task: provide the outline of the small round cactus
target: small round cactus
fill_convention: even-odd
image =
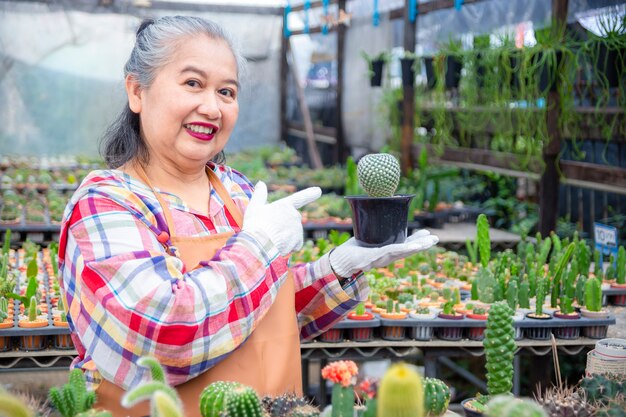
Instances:
[[[449,387],[442,381],[439,378],[424,378],[424,404],[425,412],[427,417],[437,417],[443,415],[447,410],[451,395]]]
[[[547,417],[547,414],[540,404],[528,399],[515,398],[510,395],[504,394],[493,397],[486,405],[486,409],[484,413],[487,417]]]
[[[357,167],[357,174],[359,183],[366,193],[371,197],[389,197],[393,196],[399,183],[401,171],[398,161],[394,156],[386,153],[367,154],[359,160]]]
[[[294,394],[284,394],[273,399],[272,404],[270,409],[270,413],[271,417],[283,417],[287,415],[291,410],[299,406],[303,406],[308,404],[307,400],[299,397]]]
[[[225,410],[225,397],[233,388],[239,384],[235,382],[223,381],[217,381],[207,386],[200,395],[200,412],[203,417],[220,417],[221,413]]]
[[[259,397],[253,388],[239,384],[226,394],[225,402],[226,404],[225,410],[228,417],[263,417],[263,411]]]
[[[406,364],[402,363],[398,363],[391,366],[384,375],[380,383],[377,402],[378,407],[377,412],[377,417],[424,417],[424,408],[422,381],[420,375]]]

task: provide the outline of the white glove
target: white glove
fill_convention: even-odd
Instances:
[[[375,268],[384,267],[397,260],[407,257],[416,253],[427,249],[438,243],[439,238],[426,230],[421,230],[408,237],[404,243],[396,244],[391,244],[380,247],[364,247],[359,245],[353,237],[330,252],[329,261],[334,272],[341,277],[347,278],[358,272],[365,271]]]
[[[277,248],[282,256],[286,256],[292,252],[301,249],[303,245],[303,231],[300,213],[298,209],[320,197],[322,190],[318,187],[311,187],[271,203],[267,205],[267,188],[264,182],[260,181],[255,185],[255,190],[245,212],[242,231],[248,232],[254,235],[260,233],[268,237]]]

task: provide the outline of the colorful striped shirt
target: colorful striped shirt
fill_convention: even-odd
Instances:
[[[137,358],[151,354],[163,364],[171,384],[178,385],[200,374],[215,365],[245,341],[270,307],[287,275],[288,263],[269,240],[240,230],[224,208],[224,204],[212,188],[208,217],[190,208],[178,197],[165,191],[161,193],[172,214],[177,234],[183,236],[202,236],[231,231],[236,232],[213,258],[201,262],[202,267],[186,272],[181,260],[167,252],[156,237],[168,228],[163,212],[152,190],[141,182],[118,170],[97,170],[89,174],[72,197],[65,211],[60,240],[59,267],[68,308],[68,320],[78,355],[71,367],[83,369],[93,389],[104,378],[126,389],[142,381],[145,372],[136,366]],[[296,289],[296,310],[302,339],[311,339],[331,326],[366,297],[369,289],[362,275],[342,288],[332,271],[326,254],[315,262],[291,266]],[[243,214],[254,187],[242,174],[226,166],[210,164]]]

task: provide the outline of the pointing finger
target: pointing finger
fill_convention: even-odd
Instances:
[[[320,197],[322,193],[320,187],[309,187],[309,188],[299,191],[291,195],[277,201],[293,205],[297,209],[298,209],[309,203],[314,201]]]

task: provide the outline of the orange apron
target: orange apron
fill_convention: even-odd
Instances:
[[[229,356],[215,366],[193,379],[175,387],[183,403],[186,417],[200,417],[200,395],[204,388],[211,383],[219,380],[236,381],[252,387],[261,395],[279,395],[287,392],[302,395],[302,378],[300,344],[300,337],[295,308],[295,290],[293,278],[290,271],[270,309],[258,324],[250,337]],[[159,194],[151,185],[143,169],[139,168],[137,172],[141,179],[152,188],[162,208],[170,233],[170,240],[186,266],[195,265],[189,270],[197,268],[200,261],[211,259],[218,250],[222,248],[234,232],[219,233],[210,236],[198,237],[176,236],[174,223],[168,207]],[[120,402],[125,390],[104,379],[96,390],[97,402],[93,407],[109,409],[114,417],[138,417],[150,415],[149,403],[145,402],[129,409],[122,407]],[[207,168],[210,183],[224,202],[226,208],[240,228],[243,222],[241,214],[216,174]]]

